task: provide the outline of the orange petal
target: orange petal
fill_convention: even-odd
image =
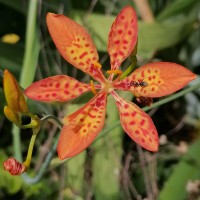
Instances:
[[[110,56],[111,68],[113,70],[117,69],[121,64],[130,54],[134,48],[136,44],[137,40],[138,32],[137,17],[135,12],[132,7],[128,6],[127,6],[119,13],[112,26],[109,35],[108,47],[108,51]]]
[[[127,90],[132,92],[137,96],[152,97],[159,97],[171,94],[182,88],[190,82],[196,78],[196,75],[186,68],[182,66],[175,63],[163,62],[156,62],[154,63],[150,63],[143,66],[137,69],[129,76],[121,81],[117,82],[114,86],[116,89]],[[135,87],[134,83],[140,83],[140,85],[136,86]]]
[[[120,120],[123,128],[128,135],[138,144],[144,148],[150,151],[157,151],[158,149],[158,134],[153,122],[149,115],[142,111],[139,107],[134,104],[130,102],[125,101],[124,99],[120,97],[114,92],[112,92],[113,97],[115,98],[120,115]]]
[[[105,93],[99,93],[84,106],[74,113],[64,119],[64,124],[65,124],[61,132],[57,148],[57,151],[60,159],[63,159],[71,157],[76,155],[88,147],[100,132],[104,125],[106,110],[106,100],[107,94]]]
[[[70,63],[74,66],[92,76],[93,78],[98,79],[98,78],[102,79],[103,76],[101,70],[97,67],[96,66],[98,62],[99,59],[97,51],[95,46],[90,36],[86,30],[83,27],[67,17],[63,15],[51,13],[48,13],[47,16],[46,21],[47,19],[47,25],[51,36],[58,50],[63,57]]]
[[[4,92],[7,103],[9,108],[15,112],[28,112],[28,109],[26,101],[19,85],[14,76],[7,70],[5,70],[4,73],[3,80]]]
[[[49,77],[39,81],[35,82],[28,87],[25,91],[26,96],[32,99],[39,101],[43,101],[47,102],[56,101],[64,102],[77,97],[86,92],[91,90],[90,85],[77,81],[77,80],[65,75],[58,75],[50,77]]]

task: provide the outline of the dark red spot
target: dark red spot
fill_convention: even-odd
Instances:
[[[77,57],[74,57],[73,60],[77,60]]]
[[[52,93],[53,98],[54,97],[58,95],[56,93]]]
[[[52,85],[53,87],[53,83],[49,83],[50,88]]]
[[[45,84],[41,84],[41,87],[47,87],[47,85]]]
[[[101,114],[100,116],[99,114],[98,118],[102,118]]]
[[[119,54],[122,56],[124,56],[124,53],[121,51],[119,51]]]
[[[123,40],[124,45],[125,44],[128,44],[128,41],[127,40]]]
[[[130,105],[126,104],[124,106],[125,109],[129,108],[129,106]]]
[[[78,89],[81,94],[83,91],[83,90],[84,89],[80,88]]]
[[[86,132],[88,130],[84,129],[83,128],[83,132]]]
[[[147,72],[150,73],[151,73],[150,69],[148,69]]]
[[[38,94],[37,98],[41,98],[43,96],[39,95]]]
[[[153,87],[152,86],[151,91],[155,91],[155,88]]]
[[[118,54],[117,53],[113,53],[113,57],[115,57],[116,58]]]
[[[70,92],[66,90],[63,92],[67,95],[71,94],[70,93]]]
[[[155,70],[155,73],[158,73],[158,70]]]
[[[137,130],[136,129],[135,134],[139,134],[141,133]]]
[[[152,78],[150,77],[152,76],[148,77],[148,79],[150,82]]]
[[[84,52],[78,57],[81,59],[88,54],[88,52]]]
[[[123,49],[126,50],[128,48],[125,46],[123,46]]]
[[[123,32],[123,30],[118,30],[118,34],[122,34]]]
[[[155,135],[156,135],[155,131],[152,131],[152,134]]]
[[[140,121],[140,125],[143,126],[145,122],[145,120],[143,119]]]
[[[48,98],[49,96],[49,94],[46,94],[45,97]]]
[[[74,86],[74,88],[78,88],[79,87],[79,83],[76,83]]]
[[[78,43],[80,40],[80,38],[77,38]]]
[[[149,141],[152,142],[152,140],[153,139],[149,138]]]
[[[128,124],[131,125],[135,125],[135,121],[132,121]]]
[[[141,141],[143,142],[141,143],[145,143],[145,139],[143,137]]]
[[[120,16],[121,20],[122,20],[126,17],[123,15]]]
[[[93,128],[97,128],[96,124],[95,126],[94,124]]]
[[[92,54],[95,52],[93,50],[89,52]]]
[[[134,116],[138,113],[136,112],[132,112],[131,115],[132,117],[136,117]]]
[[[92,118],[96,118],[96,115],[92,115],[91,113],[88,113],[88,116]]]
[[[91,123],[89,123],[87,124],[88,128],[91,127]]]
[[[84,66],[84,63],[83,62],[79,62],[80,67],[81,66]]]
[[[142,77],[144,77],[144,71],[142,71],[141,74]]]
[[[68,88],[69,87],[69,83],[65,83],[65,88]]]
[[[96,123],[101,123],[101,121],[96,121]]]
[[[156,78],[154,74],[152,77],[154,80]]]
[[[129,30],[128,33],[128,35],[131,35],[132,33],[133,32]]]
[[[114,44],[119,44],[120,42],[121,41],[118,40],[114,41]]]
[[[74,50],[69,51],[71,52],[72,55],[74,52]]]
[[[55,87],[58,88],[60,87],[60,83],[56,83]]]
[[[127,116],[129,116],[129,114],[130,113],[126,112],[122,115]]]
[[[94,62],[96,59],[95,55],[92,59]]]
[[[159,80],[158,83],[159,84],[162,82]]]
[[[87,43],[86,42],[85,47],[89,47],[90,45],[91,44]]]
[[[82,118],[81,117],[80,122],[83,122],[84,120],[84,118]]]

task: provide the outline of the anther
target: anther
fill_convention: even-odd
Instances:
[[[91,90],[94,94],[95,96],[97,93],[97,92],[94,86],[94,84],[93,80],[90,80]]]
[[[97,69],[101,69],[102,67],[100,63],[96,62],[95,64],[94,62],[94,67]]]
[[[120,70],[109,70],[105,73],[110,74],[117,74],[121,75],[122,73],[122,71]]]

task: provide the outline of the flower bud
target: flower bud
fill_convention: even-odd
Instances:
[[[8,159],[3,163],[4,167],[4,170],[8,171],[11,175],[18,175],[22,174],[25,170],[26,169],[25,165],[19,162],[15,159],[14,158],[10,158]]]

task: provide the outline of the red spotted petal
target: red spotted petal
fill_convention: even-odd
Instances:
[[[123,128],[128,135],[138,144],[144,148],[150,151],[157,151],[159,143],[158,142],[158,134],[153,122],[149,115],[148,115],[137,106],[134,104],[130,102],[125,101],[124,99],[120,97],[114,92],[112,92],[112,94],[115,98],[120,115],[120,120]]]
[[[105,93],[99,93],[84,106],[74,113],[64,119],[64,124],[65,124],[61,132],[57,148],[57,151],[60,159],[63,159],[71,157],[76,155],[88,147],[93,141],[99,133],[103,127],[104,125],[106,110],[106,100],[107,94]]]
[[[127,90],[132,92],[137,96],[152,97],[159,97],[171,94],[182,88],[190,82],[196,78],[196,75],[186,68],[182,66],[175,63],[163,62],[156,62],[154,63],[150,63],[145,65],[140,68],[136,69],[131,75],[121,81],[115,83],[114,87],[117,89],[123,90]]]
[[[53,101],[57,101],[64,102],[77,97],[86,92],[91,90],[91,89],[90,85],[77,81],[77,80],[65,75],[57,75],[55,76],[49,77],[39,81],[35,82],[28,87],[25,91],[25,95],[29,98],[39,101],[49,102]]]
[[[132,7],[128,6],[127,6],[119,13],[112,26],[109,35],[108,47],[108,51],[110,56],[111,68],[112,69],[114,70],[118,68],[121,64],[130,54],[134,48],[136,44],[137,40],[138,32],[137,17],[135,12]]]
[[[96,63],[98,63],[99,58],[98,55],[96,48],[90,36],[86,30],[83,27],[67,17],[63,15],[51,13],[48,13],[46,20],[47,20],[47,25],[51,36],[58,50],[63,57],[70,63],[79,69],[87,73],[97,80],[101,80],[104,79],[101,70],[97,67],[95,67]]]

